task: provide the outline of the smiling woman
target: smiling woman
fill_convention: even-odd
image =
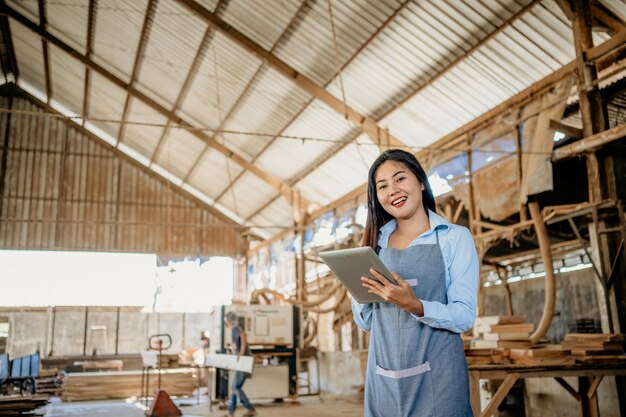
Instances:
[[[360,303],[353,299],[352,308],[356,324],[363,330],[371,333],[365,387],[365,416],[389,415],[390,411],[398,416],[471,416],[467,367],[460,333],[471,328],[475,315],[479,267],[477,254],[472,237],[467,229],[450,223],[436,214],[435,201],[425,173],[415,156],[405,151],[392,149],[381,154],[371,166],[368,179],[368,211],[363,244],[376,250],[398,285],[386,281],[377,271],[370,269],[371,274],[379,280],[361,276],[362,286],[386,302]]]

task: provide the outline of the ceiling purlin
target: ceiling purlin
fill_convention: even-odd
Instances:
[[[608,28],[611,34],[618,32],[625,28],[625,22],[618,16],[608,9],[605,5],[598,1],[591,2],[591,12],[595,20]]]
[[[351,64],[358,55],[369,46],[374,39],[392,22],[399,13],[403,11],[408,4],[412,2],[412,0],[405,0],[387,19],[383,24],[378,27],[370,36],[355,52],[350,58],[343,63],[340,67],[330,78],[324,85],[324,88],[328,87],[332,82],[347,66]],[[285,128],[268,143],[255,158],[254,160],[258,159],[267,148],[275,142],[306,109],[315,99],[313,96],[306,105],[286,124]],[[268,207],[280,197],[280,194],[278,194],[272,198],[246,218],[246,221],[249,221]],[[309,167],[319,167],[319,160],[313,165],[309,165]],[[324,155],[324,159],[326,159],[328,155]],[[239,178],[238,176],[233,183]],[[334,148],[332,153],[335,153]],[[224,194],[224,191],[220,196]]]
[[[177,112],[187,95],[191,86],[197,75],[203,60],[205,57],[210,45],[215,32],[210,26],[207,26],[199,47],[195,56],[176,100],[172,108],[172,113]],[[163,142],[168,135],[173,124],[169,118],[160,137],[157,145],[150,159],[150,166],[157,159],[161,151]]]
[[[406,145],[391,135],[386,135],[373,119],[358,112],[334,96],[321,86],[317,85],[314,81],[296,70],[279,58],[233,27],[218,16],[193,0],[176,0],[190,10],[196,13],[239,45],[263,59],[275,69],[288,78],[292,79],[296,84],[326,104],[335,111],[345,117],[371,137],[375,143],[381,143],[380,136],[385,136],[384,145],[405,147]]]
[[[449,72],[465,59],[485,44],[491,40],[501,32],[524,14],[533,6],[539,2],[539,0],[533,0],[501,25],[497,27],[490,33],[453,61],[448,65],[425,82],[421,84],[411,91],[399,102],[382,113],[377,122],[382,121],[394,111],[400,108],[419,93]],[[322,158],[321,160],[317,160],[301,173],[294,177],[294,180],[290,182],[291,187],[296,184],[314,171],[316,167],[326,159]],[[356,133],[353,137],[343,142],[331,151],[335,154],[356,140],[360,136]]]
[[[284,30],[273,44],[269,52],[273,52],[280,43],[285,41],[285,35],[293,32],[297,26],[295,25],[302,22],[304,13],[311,10],[310,4],[316,0],[311,1],[303,1]],[[265,65],[263,61],[249,82],[235,104],[221,123],[218,131],[223,129],[230,117],[236,110],[249,90],[253,87],[254,81]],[[314,100],[312,99],[302,107],[297,113],[285,126],[278,135],[273,138],[263,147],[259,153],[252,158],[251,162],[254,163],[263,153],[288,127],[308,106]],[[242,170],[217,197],[214,201],[218,202],[227,192],[246,172]]]
[[[50,103],[52,96],[52,88],[50,72],[50,63],[49,56],[48,43],[46,39],[42,38],[42,45],[43,59],[45,79],[45,83],[47,102]],[[42,30],[47,30],[46,5],[44,0],[38,0],[38,4],[39,18],[40,22],[39,25]]]
[[[134,85],[136,81],[142,64],[144,59],[144,52],[149,40],[150,34],[156,11],[158,0],[149,0],[147,5],[139,41],[129,83],[130,87]],[[117,144],[123,141],[126,127],[126,120],[128,116],[130,102],[132,94],[128,91],[123,110],[118,135]]]
[[[2,38],[4,46],[7,49],[4,51],[7,56],[8,61],[8,65],[13,75],[15,82],[17,82],[19,75],[19,70],[16,58],[10,29],[9,24],[9,18],[5,15],[0,15],[0,29],[2,32]],[[3,68],[6,78],[6,71],[3,63]]]
[[[87,35],[86,48],[86,57],[91,58],[93,53],[94,37],[98,4],[98,0],[89,0]],[[84,94],[83,101],[83,116],[82,123],[84,127],[86,119],[90,116],[90,99],[91,77],[91,71],[89,66],[85,66]]]
[[[172,111],[174,113],[178,110],[184,101],[197,75],[203,60],[205,57],[208,51],[215,33],[208,24],[196,54],[191,65],[188,73],[177,98],[173,106]],[[158,157],[161,151],[163,142],[171,130],[172,124],[171,120],[169,118],[164,129],[153,154],[150,159],[150,167]],[[216,13],[219,13],[226,8],[230,0],[219,0],[215,8]],[[187,175],[183,181],[186,182]],[[205,150],[209,147],[207,144]]]
[[[42,38],[58,47],[69,55],[118,86],[145,104],[169,119],[173,123],[185,128],[189,128],[191,133],[212,147],[266,182],[286,196],[291,204],[295,191],[290,186],[250,163],[244,158],[219,143],[215,139],[194,128],[193,125],[176,114],[166,109],[149,97],[131,85],[122,80],[100,65],[71,47],[57,37],[37,25],[8,5],[0,3],[0,12],[7,15]]]
[[[198,155],[188,171],[185,175],[183,179],[183,183],[186,183],[197,167],[209,148],[207,145]],[[227,120],[244,96],[248,88],[258,73],[260,69],[252,76],[252,78],[250,82],[231,109],[224,119]],[[215,13],[220,14],[224,12],[229,1],[224,2],[222,7],[219,7],[223,4],[221,2],[216,6]],[[223,128],[223,121],[216,130],[216,136]],[[211,28],[210,24],[208,28]],[[219,91],[216,92],[219,94]]]
[[[540,1],[538,0],[533,0],[501,25],[496,28],[484,38],[482,39],[463,54],[453,61],[446,67],[412,91],[398,103],[384,112],[379,118],[377,122],[383,120],[394,111],[401,107],[425,88],[429,86],[448,72],[483,45],[492,39],[528,11],[532,7]],[[322,163],[327,159],[327,155],[323,155],[303,171],[294,177],[289,183],[292,187],[309,175]],[[346,141],[339,144],[331,150],[334,155],[353,142],[359,137],[360,133],[358,133]],[[276,196],[246,219],[248,221],[274,202],[280,196]]]

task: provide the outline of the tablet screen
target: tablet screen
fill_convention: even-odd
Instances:
[[[380,296],[370,293],[362,285],[361,277],[366,276],[376,280],[369,270],[372,268],[380,273],[390,282],[397,285],[391,273],[386,267],[371,247],[366,247],[352,248],[332,251],[320,252],[319,255],[335,275],[350,292],[353,297],[360,303],[385,302]]]

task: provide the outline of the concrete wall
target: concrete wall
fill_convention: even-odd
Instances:
[[[560,343],[568,332],[570,324],[578,319],[588,318],[600,322],[600,315],[594,280],[596,279],[592,268],[555,274],[556,286],[555,314],[546,337],[555,343]],[[540,417],[567,417],[579,413],[577,402],[555,380],[548,378],[525,379],[525,403],[527,416]],[[544,278],[537,278],[509,284],[514,314],[527,316],[529,322],[538,324],[543,312],[544,302]],[[614,377],[605,377],[598,388],[600,414],[604,417],[619,417],[619,407]],[[503,286],[492,286],[485,289],[485,315],[506,315],[504,292]],[[577,378],[565,378],[573,388],[577,387]]]
[[[322,352],[318,353],[319,363],[320,387],[321,392],[342,395],[355,393],[363,386],[365,381],[364,362],[367,356],[367,351],[336,351],[334,352]]]
[[[0,316],[8,317],[10,326],[7,350],[11,358],[34,353],[38,349],[45,357],[51,353],[55,356],[92,354],[94,347],[100,355],[137,353],[146,349],[148,345],[148,337],[153,334],[166,333],[171,335],[173,343],[167,353],[177,353],[184,349],[200,347],[200,332],[215,328],[213,313],[142,313],[139,308],[125,307],[58,307],[54,308],[0,308]]]
[[[588,268],[581,270],[555,274],[556,288],[555,314],[546,337],[556,343],[560,343],[569,329],[569,325],[578,319],[589,318],[600,322],[600,315],[594,281],[593,269]],[[530,323],[538,324],[543,313],[544,301],[544,278],[535,278],[509,284],[514,315],[525,315]],[[485,288],[485,315],[506,315],[504,287],[500,285]]]

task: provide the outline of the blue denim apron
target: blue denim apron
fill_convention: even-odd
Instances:
[[[473,416],[469,399],[469,379],[462,341],[459,334],[446,330],[433,328],[416,320],[410,313],[390,303],[382,302],[373,304],[372,321],[365,389],[365,399],[364,416],[369,417],[413,416],[426,417],[462,417]],[[447,303],[447,291],[445,279],[445,266],[439,243],[438,231],[436,230],[437,243],[414,245],[402,250],[382,248],[378,254],[387,267],[405,279],[413,289],[418,299]]]

